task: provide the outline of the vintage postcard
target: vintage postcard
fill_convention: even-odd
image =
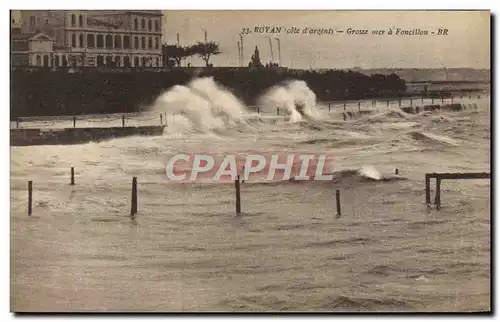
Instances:
[[[490,11],[183,11],[161,10],[11,10],[10,49],[11,241],[10,310],[19,312],[491,312],[491,188],[490,184],[491,120]]]

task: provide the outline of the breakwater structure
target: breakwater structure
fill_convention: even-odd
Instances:
[[[157,136],[162,134],[165,126],[139,126],[135,127],[111,127],[89,128],[34,129],[33,128],[17,129],[11,129],[10,134],[10,146],[16,146],[51,145],[60,145],[81,144],[91,142],[99,142],[116,138],[132,136]]]

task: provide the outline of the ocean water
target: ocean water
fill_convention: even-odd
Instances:
[[[488,96],[461,100],[465,110],[424,112],[416,115],[404,113],[394,106],[366,104],[361,115],[356,103],[346,109],[355,112],[355,118],[342,121],[343,107],[316,103],[306,84],[296,83],[277,88],[262,99],[261,116],[243,105],[226,90],[206,80],[164,93],[151,109],[151,113],[169,113],[169,126],[162,137],[132,137],[82,145],[11,147],[11,310],[18,312],[41,311],[97,311],[101,312],[186,311],[248,312],[303,311],[408,311],[413,312],[490,310],[490,233],[490,180],[444,180],[441,187],[442,208],[438,211],[425,206],[424,177],[427,172],[490,172],[490,108]],[[248,153],[294,153],[302,150],[334,156],[335,180],[328,182],[246,182],[241,186],[242,215],[235,215],[234,185],[219,183],[173,183],[167,180],[164,169],[167,157],[175,153]],[[129,219],[132,176],[138,176],[138,213],[135,220]],[[286,106],[298,100],[307,106],[303,115],[289,107],[281,117],[271,115],[277,102]],[[33,180],[33,216],[27,216],[27,180]],[[340,189],[342,214],[336,218],[335,189]],[[68,185],[71,166],[76,171],[76,186]]]

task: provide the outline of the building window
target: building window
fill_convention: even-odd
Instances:
[[[43,66],[48,67],[50,66],[49,59],[49,55],[44,55],[43,58]]]
[[[106,35],[106,48],[110,49],[113,48],[113,36],[111,35]]]
[[[122,44],[121,37],[120,35],[115,35],[114,39],[115,43],[115,48],[120,48],[118,49],[122,48]]]
[[[75,26],[76,24],[76,18],[75,14],[72,14],[71,17],[71,22],[72,26]]]
[[[152,22],[149,18],[148,23],[148,31],[150,31],[151,33],[152,29]]]
[[[134,20],[134,30],[138,30],[138,20],[136,17]]]
[[[49,23],[49,18],[44,18],[45,25],[48,25]]]
[[[90,48],[95,48],[95,38],[94,34],[88,34],[87,37],[87,47]]]
[[[134,67],[139,67],[139,57],[136,56],[134,59]]]
[[[148,40],[148,48],[151,49],[153,48],[152,41],[152,37],[149,37]]]
[[[123,46],[125,49],[129,49],[130,47],[130,37],[128,36],[124,36],[123,41]]]
[[[159,67],[160,67],[160,61],[159,57],[156,57],[156,66]]]
[[[155,40],[155,49],[159,49],[159,37],[156,37]]]
[[[141,46],[142,44],[141,48],[144,49],[146,48],[146,41],[145,37],[142,37],[142,39]]]
[[[30,26],[35,26],[36,24],[36,16],[30,16],[29,22],[30,20]]]
[[[146,67],[147,66],[146,63],[147,65],[147,60],[145,56],[143,56],[142,59],[142,66]]]
[[[83,27],[83,17],[81,14],[79,17],[79,26],[82,27]]]
[[[145,19],[141,19],[141,29],[144,30],[145,28]]]
[[[98,34],[97,37],[97,42],[96,40],[97,46],[95,47],[99,48],[103,48],[104,46],[104,39],[103,35]]]
[[[135,35],[134,42],[134,46],[137,50],[139,47],[139,38],[136,36]]]
[[[116,67],[121,67],[122,61],[121,56],[115,56],[115,63]]]
[[[155,20],[155,31],[160,31],[159,20]]]
[[[42,56],[38,55],[36,57],[36,66],[41,66],[41,57]]]
[[[57,55],[55,55],[54,60],[54,66],[57,67],[61,64],[60,63],[59,56]]]
[[[130,59],[127,55],[126,57],[125,55],[123,63],[124,67],[130,67]]]
[[[72,38],[71,38],[72,40],[71,41],[72,47],[77,47],[76,40],[76,34],[72,34]]]
[[[85,47],[84,44],[84,35],[82,34],[79,35],[80,46],[81,48]]]
[[[105,63],[104,62],[103,56],[99,55],[97,57],[97,66],[101,66]]]

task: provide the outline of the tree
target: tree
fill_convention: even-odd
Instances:
[[[180,67],[182,63],[182,61],[191,56],[195,55],[196,53],[194,46],[184,46],[170,45],[164,44],[162,47],[164,56],[167,63],[170,60],[174,60],[176,64],[176,66]]]
[[[213,41],[208,41],[210,42],[197,42],[192,48],[195,53],[205,62],[207,68],[208,67],[210,66],[209,62],[210,62],[211,57],[217,55],[221,53],[219,49],[219,44]]]

